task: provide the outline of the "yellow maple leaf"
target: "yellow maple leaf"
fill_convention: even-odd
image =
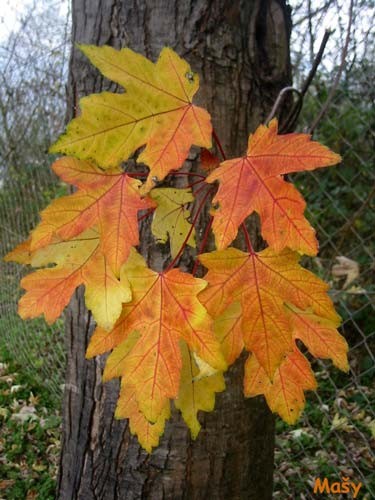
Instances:
[[[62,241],[59,237],[54,237],[50,245],[30,253],[30,262],[33,267],[40,267],[55,264],[56,266],[38,270],[24,277],[21,282],[21,286],[27,292],[20,298],[18,312],[22,318],[34,318],[43,313],[48,323],[52,323],[59,317],[74,291],[81,284],[85,284],[85,298],[87,307],[91,310],[97,323],[105,329],[110,329],[121,313],[122,303],[131,300],[131,293],[129,285],[125,277],[119,280],[114,274],[108,264],[99,244],[99,234],[95,229],[91,229],[68,241]],[[6,257],[12,260],[12,252]]]
[[[14,262],[27,265],[31,264],[31,248],[30,250],[31,242],[31,237],[19,244],[11,251],[4,256],[4,261],[9,262]]]
[[[108,78],[123,86],[127,90],[123,95],[106,92],[85,97],[80,101],[81,115],[73,120],[68,126],[66,132],[51,149],[51,152],[60,152],[73,155],[82,159],[92,159],[105,168],[113,167],[128,159],[139,147],[146,146],[137,160],[150,166],[150,173],[144,190],[148,191],[154,184],[152,178],[163,179],[171,170],[179,168],[187,157],[191,144],[210,148],[212,127],[209,114],[203,109],[192,104],[192,99],[199,87],[199,78],[191,69],[187,62],[182,59],[170,48],[164,48],[155,64],[143,56],[126,48],[119,51],[108,46],[98,47],[81,45],[81,49],[95,66]]]
[[[201,427],[197,417],[198,411],[202,410],[208,412],[214,410],[215,400],[215,394],[224,390],[225,386],[224,376],[222,372],[213,370],[208,376],[200,377],[200,370],[195,357],[185,343],[181,346],[182,358],[182,366],[180,387],[177,399],[174,401],[176,408],[180,410],[184,420],[190,429],[193,440],[197,437]]]
[[[195,230],[189,221],[190,211],[186,205],[194,201],[194,197],[190,189],[164,188],[154,189],[150,192],[150,197],[157,203],[157,207],[154,213],[151,228],[153,235],[161,242],[165,243],[169,237],[170,243],[170,248],[172,259],[176,256],[184,243],[187,236],[190,231],[190,235],[186,243],[191,246],[195,246]]]

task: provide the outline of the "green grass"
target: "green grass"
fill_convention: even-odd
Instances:
[[[299,495],[311,494],[314,480],[318,477],[328,477],[331,482],[340,480],[340,474],[351,477],[353,481],[361,481],[349,458],[354,458],[359,469],[366,479],[360,498],[370,500],[369,488],[375,490],[374,463],[365,445],[373,440],[369,407],[375,404],[373,400],[375,392],[371,386],[372,377],[364,377],[359,392],[352,383],[349,376],[329,366],[328,371],[317,365],[315,369],[319,383],[318,393],[323,402],[324,409],[312,392],[308,397],[306,408],[302,419],[294,426],[288,426],[277,417],[277,425],[275,481],[274,499],[303,498]],[[38,383],[34,373],[14,361],[5,347],[0,345],[0,500],[54,499],[55,495],[55,486],[60,450],[60,428],[59,403],[49,386]],[[29,419],[21,423],[19,416],[29,412]],[[358,430],[364,436],[365,441],[360,437]]]
[[[63,335],[64,329],[63,320],[59,319],[54,325],[50,326],[45,323],[44,319],[40,318],[24,321],[15,312],[12,314],[5,314],[0,320],[0,342],[13,357],[21,367],[24,374],[28,373],[31,379],[40,386],[44,386],[45,391],[49,393],[51,400],[54,396],[57,405],[61,399],[62,392],[61,385],[63,382],[63,372],[65,364],[65,356],[63,344]]]

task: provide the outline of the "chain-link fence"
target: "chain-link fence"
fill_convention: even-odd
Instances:
[[[328,1],[324,2],[293,2],[295,23],[291,47],[295,74],[295,84],[298,89],[315,59],[325,29],[333,28],[317,73],[307,93],[298,126],[299,130],[310,130],[319,115],[327,109],[315,130],[314,137],[341,154],[343,160],[341,165],[331,169],[294,175],[293,179],[306,198],[308,205],[308,216],[316,229],[320,245],[319,257],[307,260],[306,264],[331,285],[331,294],[337,309],[343,320],[341,330],[349,345],[350,373],[342,374],[328,362],[314,361],[313,366],[319,385],[318,391],[309,393],[306,410],[300,422],[292,428],[278,423],[275,478],[276,486],[275,498],[317,498],[314,490],[315,478],[328,478],[330,484],[347,480],[362,484],[360,498],[375,498],[375,471],[374,356],[375,333],[374,298],[374,197],[375,193],[374,146],[375,111],[373,107],[374,93],[372,86],[373,73],[374,13],[369,2]]]
[[[374,39],[372,30],[374,12],[371,1],[352,1],[292,1],[294,26],[292,44],[292,56],[295,72],[295,86],[299,88],[314,61],[325,28],[337,27],[335,33],[331,34],[321,63],[305,98],[302,112],[297,129],[309,130],[319,115],[324,115],[315,129],[314,137],[342,155],[343,161],[340,166],[311,173],[303,173],[292,177],[308,201],[308,216],[316,229],[320,243],[319,257],[305,260],[306,265],[331,284],[331,295],[343,320],[341,331],[349,343],[350,374],[342,374],[326,361],[313,361],[319,384],[318,392],[309,393],[305,414],[297,425],[290,428],[278,420],[277,434],[275,480],[275,498],[316,498],[313,492],[315,478],[327,478],[331,484],[347,478],[356,483],[362,482],[361,496],[367,499],[375,497],[373,444],[375,432],[374,398],[374,345],[375,341],[373,220],[375,172],[373,168],[375,112],[373,106],[374,92],[372,85],[374,63],[372,59]],[[54,27],[59,26],[58,34],[38,57],[40,71],[35,77],[45,82],[46,92],[26,90],[15,95],[19,82],[12,82],[10,66],[20,42],[15,38],[1,54],[2,79],[8,83],[1,89],[1,126],[3,130],[0,172],[0,252],[2,256],[24,238],[35,224],[38,211],[63,189],[49,171],[49,160],[44,152],[62,127],[64,102],[63,83],[66,69],[67,25],[59,18],[54,20]],[[60,398],[64,362],[63,321],[52,327],[46,326],[43,320],[22,322],[15,312],[19,292],[20,267],[1,262],[0,313],[0,337],[5,339],[9,349],[24,366],[41,379]],[[9,104],[24,106],[21,123],[5,112]],[[18,57],[35,69],[35,61],[26,61],[22,50]],[[36,107],[28,111],[31,98]],[[55,94],[46,88],[55,85]],[[46,1],[53,9],[54,1]],[[30,38],[34,29],[30,23]]]
[[[51,143],[63,129],[65,112],[65,86],[67,70],[67,58],[69,49],[70,23],[66,13],[67,2],[48,0],[44,2],[31,2],[22,15],[13,10],[16,29],[6,37],[6,24],[0,31],[4,38],[0,40],[0,251],[1,258],[17,244],[25,239],[38,220],[38,212],[64,190],[50,170],[51,158],[46,153]],[[42,319],[24,322],[17,314],[17,302],[21,293],[19,282],[26,270],[15,264],[9,264],[0,259],[1,284],[0,289],[0,337],[16,360],[38,380],[48,387],[60,399],[64,359],[62,322],[49,327]]]

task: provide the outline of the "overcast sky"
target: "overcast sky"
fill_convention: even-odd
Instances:
[[[0,14],[0,42],[6,39],[12,30],[17,30],[23,15],[28,11],[27,7],[31,5],[40,6],[42,0],[0,0],[1,5]],[[59,9],[62,16],[67,14],[68,6],[70,0],[56,0],[56,8]]]
[[[5,39],[7,37],[11,30],[17,27],[17,12],[21,11],[26,1],[20,0],[2,0],[0,18],[0,41]]]
[[[20,25],[20,21],[27,11],[29,6],[33,6],[33,11],[38,10],[43,11],[43,0],[0,0],[1,7],[0,12],[0,43],[6,39],[12,30],[17,30]],[[316,38],[314,46],[314,52],[318,50],[321,39],[326,28],[334,29],[337,32],[331,37],[326,53],[330,51],[330,45],[334,49],[333,52],[336,53],[335,45],[339,42],[339,20],[342,26],[346,26],[348,17],[349,5],[349,0],[337,0],[337,6],[329,9],[328,13],[317,16],[314,28]],[[370,27],[374,14],[373,10],[364,8],[359,11],[359,15],[360,19],[356,19],[355,25],[358,33],[353,33],[354,37],[359,41],[362,39],[361,35],[358,30]],[[69,5],[71,0],[55,0],[55,7],[59,10],[62,17],[67,15]],[[302,26],[297,26],[293,33],[293,44],[297,40],[304,40],[301,36],[301,29],[306,30],[305,22]],[[312,0],[312,6],[313,10],[327,3],[322,0]],[[289,0],[289,4],[294,7],[301,3],[301,0]],[[54,4],[54,0],[50,0],[49,4]],[[343,40],[341,35],[341,44]]]

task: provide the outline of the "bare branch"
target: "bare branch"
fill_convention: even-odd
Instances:
[[[354,0],[351,0],[349,10],[349,17],[348,21],[346,38],[344,47],[342,52],[341,61],[340,65],[338,70],[333,84],[331,88],[328,96],[325,102],[318,115],[309,129],[309,133],[312,134],[321,120],[324,116],[328,110],[333,98],[335,94],[340,81],[341,76],[345,67],[348,50],[353,19],[353,12]]]

